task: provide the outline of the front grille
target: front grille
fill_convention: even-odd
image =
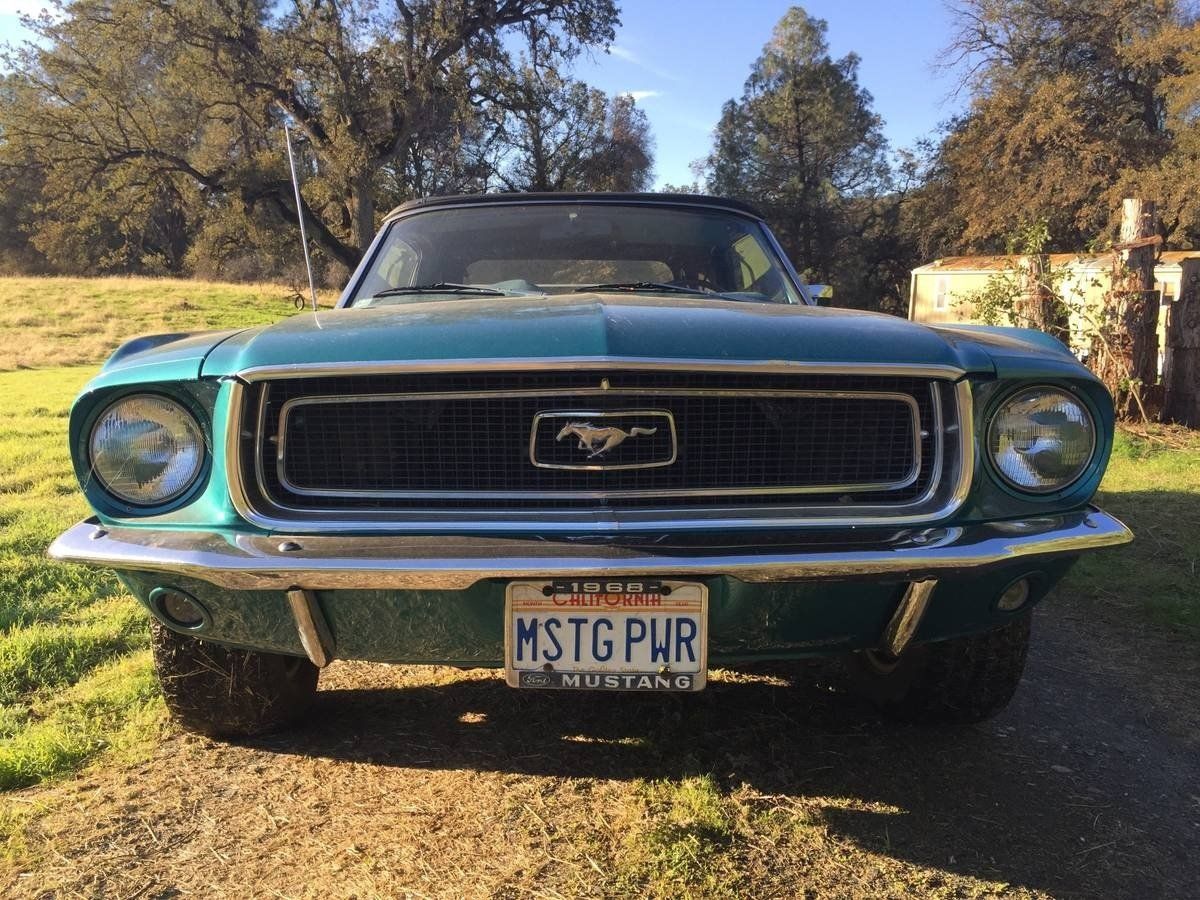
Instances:
[[[944,391],[949,385],[918,377],[851,375],[763,375],[734,372],[614,371],[330,376],[273,380],[251,385],[244,408],[243,432],[255,438],[243,443],[242,479],[258,502],[277,511],[396,512],[463,509],[545,511],[746,505],[852,509],[875,506],[904,507],[930,495],[943,468]],[[575,435],[557,439],[565,423],[605,428],[611,423],[623,431],[639,430],[596,461]]]

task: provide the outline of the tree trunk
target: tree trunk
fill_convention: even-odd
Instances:
[[[364,254],[375,235],[375,205],[372,174],[368,171],[355,176],[352,184],[350,200],[353,231],[352,240],[360,255]]]
[[[1194,428],[1200,428],[1200,260],[1189,260],[1184,262],[1179,294],[1170,308],[1167,339],[1170,350],[1171,365],[1166,373],[1164,406],[1162,416],[1164,421],[1175,422]]]
[[[1065,306],[1056,299],[1048,284],[1046,271],[1049,261],[1045,255],[1040,254],[1021,257],[1020,264],[1025,282],[1025,292],[1018,305],[1019,324],[1025,327],[1032,327],[1052,335],[1066,345],[1070,346],[1069,321]]]
[[[1118,415],[1124,418],[1146,418],[1146,405],[1158,378],[1157,318],[1159,307],[1154,289],[1154,269],[1157,253],[1155,205],[1152,201],[1124,199],[1120,241],[1116,246],[1110,284],[1090,358],[1095,370],[1113,395]]]

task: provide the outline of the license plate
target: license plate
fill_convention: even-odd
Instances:
[[[609,579],[605,580],[558,579],[510,582],[507,589],[505,615],[506,682],[516,688],[658,691],[698,691],[705,687],[707,668],[707,588],[703,583],[669,580]]]

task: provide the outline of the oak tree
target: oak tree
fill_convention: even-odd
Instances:
[[[1115,232],[1120,216],[1120,201],[1170,156],[1181,134],[1170,110],[1171,83],[1187,71],[1186,46],[1195,39],[1195,10],[1180,0],[962,0],[955,9],[958,31],[944,61],[958,70],[971,100],[965,113],[950,124],[939,152],[949,191],[944,198],[964,227],[956,250],[997,250],[1005,236],[1032,222],[1047,221],[1055,249],[1080,250]],[[1164,218],[1165,238],[1183,237],[1200,223],[1177,204],[1180,214]]]
[[[116,216],[119,248],[146,223],[191,211],[194,217],[227,206],[251,216],[265,208],[294,219],[294,203],[282,151],[281,123],[288,120],[299,133],[305,170],[304,210],[315,240],[328,258],[352,266],[375,232],[379,206],[412,189],[425,190],[439,186],[429,171],[442,166],[447,150],[476,149],[485,137],[477,126],[478,87],[487,81],[487,70],[505,59],[504,36],[517,27],[533,25],[555,35],[555,47],[565,56],[581,45],[611,41],[618,16],[613,0],[301,0],[275,4],[249,0],[73,0],[30,24],[40,40],[8,54],[8,66],[18,72],[12,101],[0,105],[5,154],[33,156],[48,172],[44,241],[54,242],[54,227],[78,230],[80,217],[95,227]],[[459,158],[447,169],[469,183],[486,172]],[[187,245],[154,247],[171,266]]]

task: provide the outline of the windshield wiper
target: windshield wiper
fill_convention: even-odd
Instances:
[[[716,292],[708,289],[692,288],[674,284],[642,281],[630,282],[604,283],[575,288],[575,292],[612,291],[643,292],[661,292],[682,293],[709,296],[721,296]]]
[[[433,293],[458,294],[472,294],[486,296],[508,296],[507,292],[493,288],[446,282],[440,282],[426,285],[413,285],[389,288],[372,295],[371,299],[412,294]]]

